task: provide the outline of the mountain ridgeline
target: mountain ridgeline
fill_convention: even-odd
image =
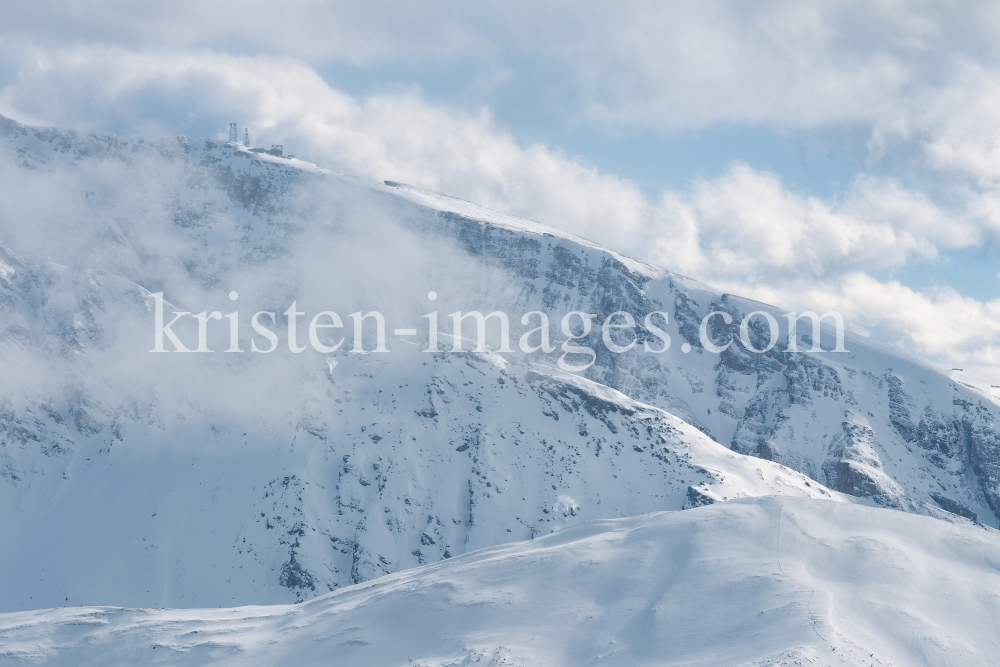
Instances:
[[[468,551],[547,534],[584,521],[688,508],[749,496],[782,495],[874,505],[960,523],[997,527],[1000,513],[1000,410],[988,387],[849,333],[844,352],[835,352],[834,330],[825,324],[815,353],[810,328],[801,323],[791,352],[784,310],[717,290],[555,229],[397,183],[372,183],[216,140],[128,138],[26,126],[0,116],[0,462],[2,611],[60,605],[205,606],[290,602]],[[227,353],[229,322],[204,320],[211,354],[152,353],[156,293],[176,312],[239,311],[239,353]],[[294,302],[308,320],[323,310],[341,314],[347,342],[330,354],[289,351],[283,314]],[[489,349],[453,351],[450,312],[509,313],[513,353],[502,352],[493,330]],[[594,350],[593,364],[578,374],[560,370],[561,318],[574,311],[593,315],[590,333],[572,342]],[[756,310],[772,314],[781,327],[776,345],[762,354],[740,343],[743,320]],[[364,330],[363,350],[352,350],[350,312],[384,312],[389,353],[376,353],[371,326]],[[524,353],[515,341],[527,330],[520,317],[535,310],[548,314],[555,349]],[[264,322],[282,339],[273,353],[253,353],[252,345],[267,346],[249,323],[258,310],[275,314]],[[759,316],[745,327],[754,347],[765,348],[771,333]],[[607,317],[622,310],[634,317],[634,331],[603,330]],[[428,352],[430,310],[438,312],[438,352]],[[193,315],[177,328],[192,342],[200,335]],[[706,350],[700,329],[712,312],[706,331],[723,352]],[[611,352],[606,337],[627,348],[626,353]],[[647,328],[649,315],[670,339]]]

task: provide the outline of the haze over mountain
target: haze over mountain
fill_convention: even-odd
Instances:
[[[830,516],[838,531],[807,531],[793,557],[811,564],[823,539],[844,539],[883,556],[892,540],[869,527],[899,525],[900,559],[944,558],[918,536],[978,545],[952,554],[963,587],[991,567],[1000,510],[1000,443],[995,426],[999,408],[988,386],[849,333],[842,353],[827,325],[814,353],[811,327],[801,321],[792,352],[784,310],[728,294],[552,228],[398,183],[371,183],[231,143],[181,137],[155,140],[31,127],[0,117],[0,500],[0,612],[58,606],[209,607],[299,602],[389,574],[433,590],[438,573],[459,578],[481,555],[401,576],[399,571],[511,542],[534,539],[584,523],[718,504],[717,508],[628,520],[622,526],[655,526],[664,545],[703,520],[713,547],[741,551],[718,535],[745,511],[751,548],[763,548],[777,506],[809,523]],[[0,637],[4,658],[51,657],[62,623],[106,622],[108,611],[5,615]],[[849,652],[844,664],[860,664],[870,640],[856,616],[850,630],[834,619],[815,645],[794,632],[738,660],[816,659],[819,650]],[[470,640],[435,657],[442,645],[414,643],[428,665],[486,658],[539,663],[567,649],[471,648]],[[206,354],[151,353],[158,297],[168,316],[188,312],[173,329],[189,349],[199,346],[198,314],[219,311],[220,319],[204,319]],[[495,327],[480,352],[469,321],[457,352],[449,315],[456,311],[509,314],[511,351],[505,353]],[[573,343],[593,350],[594,364],[577,374],[560,366],[587,362],[588,354],[563,357],[561,321],[572,310],[594,315],[590,332]],[[747,350],[740,340],[741,323],[753,311],[772,314],[780,325],[775,347],[763,355]],[[547,312],[554,351],[522,351],[523,314]],[[969,610],[933,610],[931,598],[917,595],[899,606],[899,616],[953,614],[927,623],[963,626]],[[308,343],[308,322],[324,310],[340,315],[344,330]],[[351,313],[385,315],[387,352],[378,352],[373,318],[355,341]],[[953,646],[973,663],[989,653],[975,623]],[[634,316],[636,345],[619,355],[607,342],[629,347],[629,333],[603,327],[618,310]],[[833,576],[825,619],[850,590],[848,569]],[[524,562],[525,581],[552,581],[551,562]],[[747,327],[752,346],[765,348],[770,334],[759,315]],[[318,610],[366,595],[354,588],[302,608]],[[817,612],[797,598],[786,609],[805,629]],[[572,528],[565,542],[619,529],[606,523]],[[272,352],[250,319],[259,310],[278,340]],[[162,645],[197,662],[209,655],[172,639]],[[751,560],[737,581],[774,575]],[[543,547],[529,543],[500,549],[507,560]],[[454,617],[427,612],[428,627],[439,633]],[[682,561],[643,584],[686,575]],[[708,351],[698,329],[711,312],[707,333],[723,352]],[[156,645],[165,629],[123,634]],[[983,598],[977,619],[997,614],[995,598]],[[912,645],[885,653],[886,663],[914,655]],[[634,556],[623,547],[607,557],[618,568]],[[657,632],[655,625],[630,629],[639,644]],[[96,644],[83,632],[69,642],[83,651]],[[812,580],[783,573],[780,588]],[[947,575],[925,568],[925,586]],[[114,612],[111,623],[132,623],[128,612]],[[431,325],[441,351],[427,352]],[[196,616],[213,629],[219,614]],[[371,654],[371,665],[400,658]],[[299,325],[289,340],[288,317]]]

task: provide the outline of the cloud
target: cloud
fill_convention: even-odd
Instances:
[[[801,311],[821,305],[824,310],[834,310],[841,313],[852,330],[938,363],[947,368],[957,367],[994,384],[1000,383],[1000,300],[985,302],[962,296],[948,287],[920,292],[894,281],[878,281],[861,270],[843,276],[840,280],[823,283],[761,286],[756,291],[757,298]]]
[[[172,50],[215,50],[238,54],[278,53],[320,61],[332,60],[363,64],[418,58],[434,59],[471,52],[476,46],[474,33],[464,21],[467,13],[447,2],[386,2],[376,4],[335,0],[318,3],[312,0],[286,0],[280,3],[250,2],[232,0],[131,3],[81,0],[70,3],[46,1],[4,7],[2,32],[5,42],[52,48],[70,44],[117,45],[133,49]]]
[[[472,113],[427,100],[417,89],[399,89],[359,99],[330,87],[306,62],[288,57],[234,56],[207,51],[132,51],[121,47],[78,47],[27,52],[21,56],[19,77],[0,91],[0,103],[60,125],[118,126],[137,133],[163,132],[183,113],[224,139],[230,119],[245,119],[256,144],[283,143],[289,151],[338,170],[377,180],[391,179],[465,198],[483,205],[548,223],[740,294],[799,309],[840,309],[854,327],[946,364],[978,358],[983,374],[1000,379],[995,322],[1000,302],[983,303],[946,291],[923,293],[871,277],[872,270],[899,267],[916,260],[935,261],[943,251],[982,243],[995,229],[994,193],[968,186],[959,205],[944,209],[925,193],[892,178],[858,175],[840,196],[824,200],[789,190],[778,177],[737,162],[722,175],[650,198],[632,182],[540,144],[520,145],[485,108]]]
[[[879,280],[871,275],[872,270],[902,266],[915,260],[934,261],[941,250],[979,244],[982,232],[976,218],[955,215],[936,206],[921,193],[908,190],[895,181],[858,177],[841,201],[826,201],[789,192],[776,177],[738,163],[717,179],[699,182],[688,192],[666,192],[645,228],[645,251],[633,249],[639,256],[695,277],[727,291],[796,310],[839,311],[851,329],[949,367],[958,366],[1000,384],[1000,299],[984,302],[961,295],[947,287],[920,292],[893,280]]]
[[[0,90],[0,102],[19,114],[63,126],[115,127],[123,133],[165,134],[178,116],[203,119],[217,137],[225,137],[230,119],[245,119],[254,143],[283,143],[288,151],[338,170],[378,180],[392,179],[466,198],[488,206],[551,221],[573,220],[576,230],[596,236],[603,230],[618,229],[618,235],[607,240],[624,241],[637,227],[648,206],[637,186],[540,145],[522,147],[499,126],[486,108],[472,114],[427,101],[417,90],[403,90],[359,100],[330,87],[304,62],[289,58],[241,57],[205,52],[136,52],[114,47],[80,47],[26,54],[17,82]]]
[[[776,176],[755,170],[744,164],[734,164],[726,174],[711,181],[698,181],[690,193],[665,192],[660,213],[669,227],[679,230],[681,237],[696,237],[697,251],[688,243],[675,246],[668,235],[658,249],[663,261],[718,278],[740,277],[748,284],[795,279],[819,279],[862,268],[882,268],[902,265],[912,258],[937,258],[938,247],[965,247],[978,241],[978,230],[972,222],[950,216],[921,194],[904,188],[896,182],[858,177],[842,200],[830,202],[789,192]]]
[[[978,67],[995,81],[1000,52],[994,38],[1000,19],[1000,11],[990,2],[967,2],[959,13],[944,2],[738,2],[734,0],[708,0],[692,5],[645,0],[619,5],[558,0],[477,5],[436,0],[420,3],[288,0],[279,4],[238,2],[232,0],[131,3],[82,0],[72,3],[39,1],[5,7],[0,39],[20,50],[32,46],[49,49],[71,45],[117,45],[131,50],[209,51],[243,55],[279,54],[302,59],[315,68],[338,62],[370,67],[387,64],[413,68],[475,63],[471,77],[512,70],[525,76],[512,77],[537,93],[556,84],[584,113],[603,120],[666,129],[701,127],[715,123],[772,123],[800,127],[856,121],[873,122],[883,129],[912,130],[929,93],[950,85],[975,84],[959,74]]]

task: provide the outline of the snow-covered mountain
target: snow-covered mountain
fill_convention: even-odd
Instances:
[[[887,510],[823,501],[775,497],[738,500],[690,510],[592,522],[529,541],[499,546],[347,588],[298,605],[225,609],[146,610],[89,607],[0,614],[0,665],[40,661],[52,665],[349,665],[360,667],[399,665],[672,665],[709,666],[834,665],[838,666],[937,665],[989,666],[996,664],[1000,537],[995,533]]]
[[[233,144],[183,138],[154,141],[29,127],[0,117],[0,533],[0,612],[59,605],[212,606],[291,602],[473,550],[541,536],[584,522],[774,494],[887,507],[955,522],[997,527],[1000,508],[1000,445],[995,426],[999,408],[988,388],[857,336],[847,335],[845,352],[790,352],[783,310],[730,295],[551,228],[396,183],[373,184]],[[153,353],[156,294],[163,294],[165,311],[239,313],[237,353],[229,353],[231,320],[205,321],[207,354]],[[487,351],[452,352],[450,312],[509,312],[513,353],[502,352],[494,335]],[[298,342],[306,341],[306,323],[322,310],[339,313],[347,340],[335,353],[290,352],[283,314],[293,301],[300,312]],[[559,370],[562,317],[571,310],[593,314],[593,329],[577,343],[595,350],[595,364],[579,374]],[[741,322],[752,311],[771,312],[783,326],[776,346],[765,355],[747,351],[739,341]],[[526,331],[519,318],[532,310],[549,313],[555,351],[525,353],[514,343]],[[377,353],[371,327],[365,330],[364,354],[353,354],[350,312],[384,312],[389,353]],[[637,346],[622,354],[609,352],[601,325],[615,311],[628,311],[637,322]],[[248,322],[257,311],[274,312],[278,347],[269,355],[249,351],[268,344]],[[720,355],[706,350],[698,333],[704,316],[723,310],[709,322],[712,341],[735,341]],[[174,329],[193,348],[199,339],[198,322],[190,315]],[[438,312],[438,353],[425,353],[431,311]],[[757,318],[748,331],[755,347],[768,341]],[[810,328],[800,322],[797,349],[811,348]],[[656,312],[671,346],[646,325]],[[832,331],[824,327],[823,347],[834,348]]]

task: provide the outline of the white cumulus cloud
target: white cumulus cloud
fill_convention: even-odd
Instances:
[[[300,59],[264,56],[234,56],[212,51],[140,51],[110,46],[77,46],[58,49],[36,49],[20,55],[18,77],[0,91],[0,103],[26,117],[58,124],[99,127],[119,124],[136,132],[164,133],[179,111],[213,122],[218,137],[225,138],[229,119],[247,123],[257,144],[284,143],[286,149],[335,169],[378,180],[391,179],[465,198],[486,206],[546,222],[740,294],[799,309],[840,310],[854,328],[947,364],[963,362],[1000,381],[1000,359],[997,355],[999,301],[983,303],[945,289],[926,294],[872,274],[915,261],[935,261],[942,251],[983,243],[995,230],[995,193],[979,185],[956,190],[960,205],[944,208],[927,194],[894,178],[858,175],[840,196],[824,199],[789,190],[778,176],[736,162],[722,175],[650,197],[632,182],[541,144],[520,145],[486,108],[472,112],[427,100],[418,89],[400,89],[359,98],[334,89],[309,65]]]

